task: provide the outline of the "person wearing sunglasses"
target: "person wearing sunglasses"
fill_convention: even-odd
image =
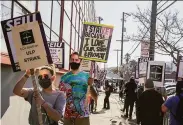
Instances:
[[[14,94],[24,98],[25,100],[29,102],[31,106],[29,114],[29,124],[32,125],[39,125],[38,117],[37,113],[36,104],[37,104],[41,105],[41,109],[43,121],[43,125],[58,125],[58,120],[59,122],[62,118],[64,112],[64,108],[66,100],[65,97],[64,93],[57,91],[52,88],[52,84],[55,78],[54,72],[53,69],[47,66],[42,66],[38,71],[38,75],[37,80],[42,89],[40,92],[36,91],[35,91],[31,88],[23,88],[26,82],[29,82],[28,78],[30,77],[30,70],[27,70],[23,76],[17,83],[14,88],[13,92]]]
[[[75,52],[70,55],[70,65],[71,71],[65,74],[61,77],[61,79],[59,87],[60,91],[64,91],[66,94],[67,98],[65,111],[64,118],[64,125],[90,125],[89,116],[90,112],[89,114],[88,98],[87,97],[89,89],[93,82],[93,80],[94,79],[90,78],[89,73],[84,72],[79,70],[81,59],[79,58],[79,54],[76,52]]]

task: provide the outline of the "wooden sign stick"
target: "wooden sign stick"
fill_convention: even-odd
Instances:
[[[39,92],[36,82],[35,74],[34,73],[34,69],[30,69],[32,82],[34,90],[34,92]],[[38,115],[39,125],[43,125],[42,114],[41,110],[41,106],[38,104],[36,104],[37,111]]]

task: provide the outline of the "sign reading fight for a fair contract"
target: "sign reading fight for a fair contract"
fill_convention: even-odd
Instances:
[[[109,50],[112,37],[113,27],[114,26],[112,26],[101,24],[86,22],[85,21],[84,25],[82,37],[81,42],[80,50],[79,54],[80,58],[87,60],[95,61],[98,62],[102,62],[106,63],[108,58]]]
[[[43,65],[52,64],[52,61],[45,34],[42,23],[41,16],[39,12],[35,12],[37,13],[34,13],[18,17],[5,20],[1,22],[3,32],[7,47],[10,59],[12,66],[14,72],[21,71],[28,69],[35,68]]]

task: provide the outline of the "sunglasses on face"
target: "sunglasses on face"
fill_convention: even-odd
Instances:
[[[50,78],[48,74],[42,74],[44,75],[39,75],[38,78],[39,80],[44,79],[50,79]]]

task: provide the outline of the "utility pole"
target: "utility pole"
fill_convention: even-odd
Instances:
[[[151,15],[151,19],[150,34],[150,41],[149,54],[150,60],[154,60],[154,57],[155,53],[154,55],[155,51],[155,39],[156,27],[156,23],[157,9],[157,0],[152,0],[152,6]]]
[[[123,51],[118,49],[113,51],[117,51],[117,75],[119,70],[118,61],[118,51]]]
[[[124,20],[125,16],[126,15],[130,16],[130,14],[123,12],[122,15],[122,20],[121,18],[122,24],[122,31],[121,40],[117,40],[115,41],[120,41],[121,43],[121,67],[123,63],[123,42],[128,41],[130,40],[125,40],[123,39],[124,35],[124,31],[125,33],[124,29],[124,25],[125,19]]]
[[[123,63],[123,42],[124,28],[124,17],[125,13],[123,11],[122,18],[122,29],[121,42],[121,67]]]

